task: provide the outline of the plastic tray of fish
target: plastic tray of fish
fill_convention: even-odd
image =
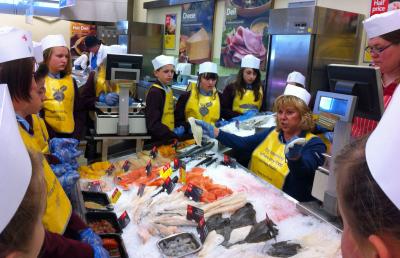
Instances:
[[[157,245],[161,252],[165,257],[174,257],[176,258],[181,257],[198,252],[202,247],[201,242],[191,233],[178,233],[159,240],[157,243]]]

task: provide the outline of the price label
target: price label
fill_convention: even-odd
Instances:
[[[157,156],[158,151],[156,146],[153,146],[152,150],[150,152],[150,157],[153,159],[155,159]]]
[[[175,158],[173,162],[174,166],[174,169],[176,169],[180,168],[181,162],[178,158]]]
[[[197,202],[199,202],[203,191],[202,189],[190,183],[189,183],[184,195]]]
[[[183,163],[183,165],[182,163],[179,169],[179,182],[182,184],[186,184],[186,164]]]
[[[146,165],[146,169],[145,167],[146,171],[146,174],[148,178],[151,174],[152,168],[151,160],[150,159]]]
[[[88,191],[97,192],[102,192],[101,184],[100,181],[96,180],[97,181],[89,182],[88,185]]]
[[[204,219],[204,212],[203,210],[199,208],[194,206],[188,205],[187,208],[187,217],[186,215],[187,220],[193,220],[197,222],[198,223],[203,217]]]
[[[137,194],[138,196],[142,197],[144,192],[144,190],[146,186],[145,184],[140,184]]]
[[[129,161],[129,160],[125,160],[124,164],[123,164],[122,168],[126,173],[129,169],[131,164]]]
[[[203,244],[206,239],[209,232],[208,233],[208,229],[205,221],[204,216],[203,216],[198,223],[197,228],[197,232],[199,233],[201,242],[202,242]]]
[[[118,222],[122,228],[124,228],[129,224],[130,220],[129,216],[127,212],[128,211],[124,211],[120,217],[118,218]]]
[[[111,198],[112,203],[116,203],[120,197],[122,193],[120,191],[117,187],[113,192]]]
[[[174,139],[172,146],[175,150],[176,151],[178,147],[178,140],[176,139]]]
[[[178,179],[179,178],[175,177],[171,180],[170,176],[169,178],[168,176],[163,184],[163,187],[169,195],[172,192],[174,188],[176,183],[177,183]]]
[[[106,172],[109,176],[112,175],[112,174],[115,170],[116,169],[114,165],[115,164],[111,164],[110,166],[106,171]]]
[[[171,176],[173,172],[173,171],[169,163],[167,164],[161,168],[160,172],[160,176],[162,179],[166,179],[166,178]]]

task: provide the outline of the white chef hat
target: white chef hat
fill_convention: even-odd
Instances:
[[[369,138],[366,145],[366,158],[369,169],[376,182],[391,201],[400,209],[400,189],[398,184],[400,177],[400,161],[398,157],[398,146],[400,146],[400,137],[399,133],[400,129],[400,124],[398,120],[400,116],[400,91],[398,87],[393,96],[390,103],[386,109],[378,125]]]
[[[2,178],[0,181],[0,205],[1,209],[0,224],[0,234],[8,224],[14,215],[23,199],[29,184],[32,171],[30,159],[26,148],[21,138],[18,128],[16,118],[8,88],[6,84],[0,84],[0,135],[4,136],[0,138],[0,146],[7,146],[7,149],[0,152],[0,163],[2,167]]]
[[[296,83],[301,84],[304,88],[305,86],[305,78],[300,72],[294,71],[290,73],[287,78],[287,83]]]
[[[380,36],[387,33],[400,29],[400,10],[394,10],[392,11],[386,12],[384,13],[376,14],[370,17],[363,21],[364,27],[366,31],[368,39]]]
[[[252,55],[248,54],[249,55],[244,56],[241,61],[241,68],[248,68],[259,69],[260,65],[260,59]]]
[[[33,41],[32,44],[33,42],[33,54],[35,58],[36,62],[36,63],[40,63],[43,62],[44,58],[43,60],[43,52],[41,43]]]
[[[152,60],[152,65],[153,63],[154,70],[157,70],[162,67],[166,65],[174,65],[175,67],[175,61],[174,57],[170,56],[162,55],[160,55],[158,56]]]
[[[208,73],[213,73],[218,74],[217,66],[218,65],[212,62],[203,62],[203,63],[199,65],[199,74]]]
[[[10,27],[0,27],[0,63],[2,63],[23,58],[32,57],[33,55],[31,36],[28,32],[16,28]]]
[[[310,93],[305,89],[301,87],[289,84],[286,87],[283,95],[290,95],[295,96],[303,100],[306,104],[307,105],[309,104],[311,97]]]
[[[48,35],[44,37],[41,41],[42,46],[42,50],[44,51],[49,48],[56,47],[67,47],[67,45],[64,39],[63,35],[59,34],[55,35]]]

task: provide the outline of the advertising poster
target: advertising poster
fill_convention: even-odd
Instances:
[[[175,49],[176,29],[176,14],[167,14],[165,20],[165,24],[164,41],[164,45],[165,49]]]
[[[84,41],[85,37],[89,35],[96,35],[96,25],[87,24],[75,22],[71,22],[70,25],[71,36],[70,40],[71,52],[71,56],[74,57],[80,56],[83,52],[88,52],[85,46]]]
[[[252,54],[261,60],[261,69],[265,69],[268,41],[268,29],[269,11],[273,6],[273,0],[225,0],[225,23],[222,37],[221,56],[221,66],[230,67],[230,68],[239,67],[242,58],[248,54]]]
[[[76,5],[76,0],[60,0],[59,3],[60,8],[68,7]]]
[[[400,9],[400,1],[392,0],[372,0],[371,3],[370,16],[373,16],[371,15],[382,13],[393,10]],[[366,62],[371,62],[372,60],[370,55],[368,52],[364,51],[364,56],[363,61]],[[366,44],[367,46],[367,41]]]
[[[214,0],[206,0],[208,1],[188,3],[182,5],[181,28],[181,32],[179,48],[179,62],[184,62],[186,61],[197,64],[211,60],[212,43],[213,27],[213,23],[215,4]]]

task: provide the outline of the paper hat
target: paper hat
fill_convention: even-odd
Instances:
[[[217,65],[217,64],[210,62],[205,62],[199,65],[199,74],[208,73],[213,73],[218,74]]]
[[[300,72],[294,71],[290,73],[287,78],[287,83],[296,83],[301,84],[304,88],[305,86],[305,78]]]
[[[0,63],[2,63],[23,58],[32,57],[33,55],[31,36],[28,32],[11,27],[0,27]]]
[[[156,58],[152,60],[152,65],[153,63],[154,70],[157,70],[162,67],[169,64],[174,65],[175,65],[175,62],[174,57],[170,56],[160,55],[156,57]]]
[[[44,58],[43,60],[43,52],[41,43],[33,41],[32,44],[33,42],[33,56],[35,57],[36,63],[40,63],[43,62]]]
[[[49,48],[56,47],[67,47],[66,43],[63,36],[60,34],[56,34],[58,35],[48,35],[41,40],[42,48],[43,52],[44,51]]]
[[[364,27],[366,31],[368,39],[369,39],[380,36],[387,33],[400,29],[400,10],[395,10],[387,12],[384,13],[376,14],[370,17],[363,21]]]
[[[378,125],[369,138],[366,145],[366,158],[369,169],[376,182],[391,201],[400,209],[400,188],[398,183],[400,178],[400,161],[398,157],[398,146],[400,146],[400,137],[399,133],[400,129],[400,124],[398,120],[400,116],[400,91],[398,87],[393,96],[390,103],[386,109]]]
[[[249,55],[244,56],[241,61],[241,68],[248,68],[259,69],[260,65],[260,59],[252,55],[248,54]]]
[[[0,205],[1,209],[0,224],[0,234],[11,220],[18,208],[25,194],[30,182],[32,168],[29,155],[20,135],[17,124],[16,118],[7,85],[5,84],[0,84],[0,134],[4,136],[0,138],[0,146],[7,146],[7,150],[0,151],[0,163],[2,167],[2,180],[0,180]]]
[[[301,87],[289,84],[286,87],[283,95],[290,95],[295,96],[303,100],[306,104],[307,105],[309,104],[311,97],[310,93],[305,89]]]

